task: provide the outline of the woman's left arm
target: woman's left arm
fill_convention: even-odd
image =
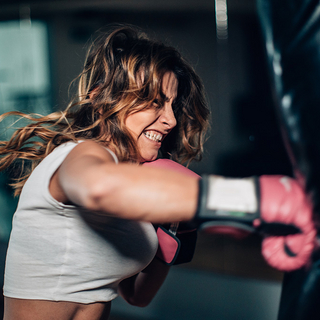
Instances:
[[[148,305],[152,300],[158,291],[165,280],[168,273],[170,269],[170,267],[157,258],[155,257],[152,261],[146,268],[136,275],[135,275],[120,282],[119,287],[119,292],[122,297],[126,301],[130,304],[135,306],[144,307]]]

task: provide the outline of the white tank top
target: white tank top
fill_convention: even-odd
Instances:
[[[65,205],[55,200],[49,192],[49,183],[52,176],[68,154],[78,143],[68,142],[58,147],[37,166],[25,184],[20,197],[17,209],[13,218],[13,225],[7,253],[5,272],[4,293],[5,297],[86,303],[112,300],[118,295],[117,288],[120,281],[137,273],[147,266],[153,258],[156,252],[158,244],[156,234],[151,223],[136,222],[114,218],[105,218],[97,224],[89,221],[84,221],[82,215],[83,209],[72,205]]]

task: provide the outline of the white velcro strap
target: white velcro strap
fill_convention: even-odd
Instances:
[[[217,215],[219,211],[237,211],[242,212],[253,213],[257,212],[258,208],[258,201],[256,193],[255,179],[253,178],[238,179],[234,178],[226,178],[218,176],[210,175],[208,179],[207,209],[212,210],[217,210]]]

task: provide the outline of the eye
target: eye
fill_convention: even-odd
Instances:
[[[155,99],[152,103],[152,107],[156,109],[161,109],[163,105],[162,104],[158,99]]]

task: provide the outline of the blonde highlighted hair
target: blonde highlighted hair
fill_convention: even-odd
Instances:
[[[9,116],[18,116],[29,120],[30,124],[15,131],[13,135],[9,141],[0,141],[0,170],[7,169],[18,160],[18,173],[13,184],[17,196],[20,192],[24,183],[36,165],[55,148],[63,143],[71,140],[90,139],[94,140],[101,144],[110,146],[122,162],[137,162],[139,158],[139,151],[134,140],[125,126],[125,120],[128,115],[149,108],[161,108],[165,96],[162,92],[162,80],[165,72],[173,72],[178,81],[178,93],[173,108],[177,121],[177,125],[164,140],[160,149],[161,157],[170,158],[180,163],[188,163],[194,159],[201,159],[205,132],[208,126],[209,112],[204,93],[202,82],[193,69],[181,56],[177,50],[160,42],[149,39],[144,33],[132,26],[121,26],[99,36],[91,45],[88,52],[83,70],[79,77],[78,93],[75,98],[64,111],[54,112],[46,116],[16,112],[9,112],[2,115],[0,121]]]

